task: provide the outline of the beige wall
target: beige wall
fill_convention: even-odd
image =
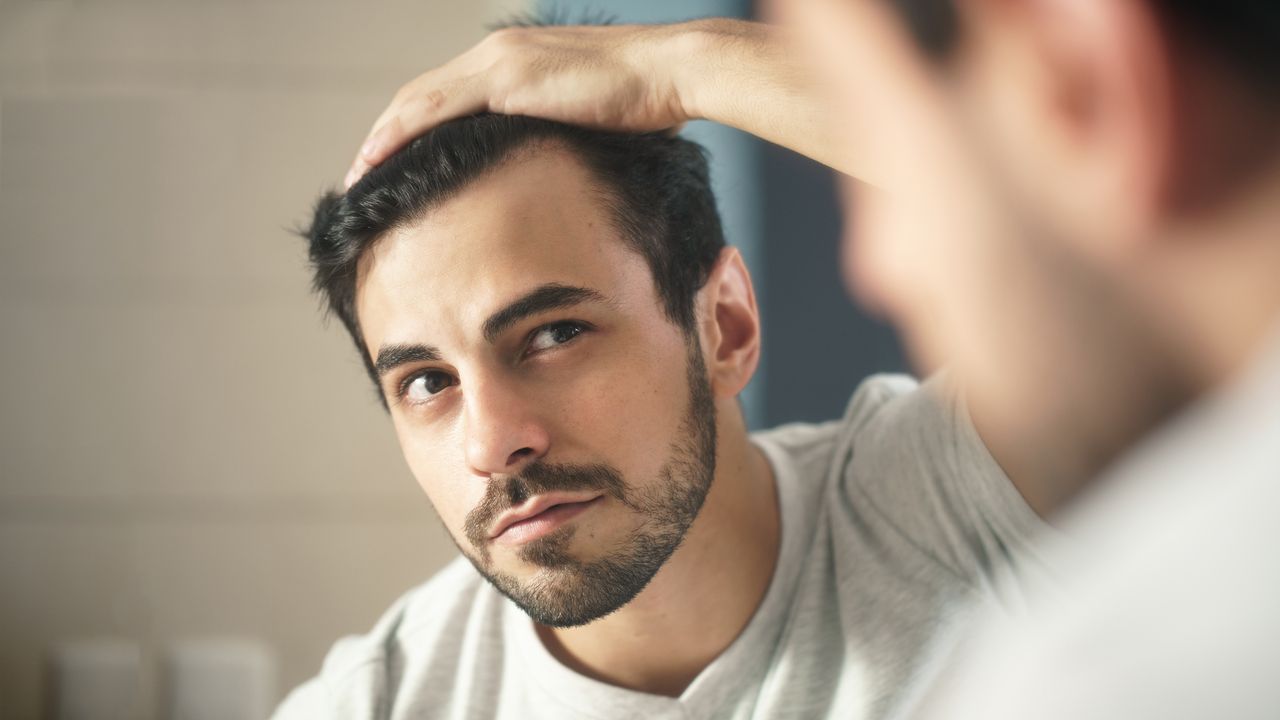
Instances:
[[[143,643],[148,694],[157,691],[156,658],[176,638],[244,634],[266,639],[280,659],[280,693],[315,672],[326,649],[338,635],[366,630],[391,600],[448,560],[454,552],[401,460],[389,428],[340,325],[322,326],[309,290],[302,242],[284,230],[302,220],[315,193],[340,177],[365,128],[401,81],[477,41],[496,3],[434,0],[358,3],[340,0],[0,1],[0,719],[37,717],[40,705],[43,659],[51,644],[72,637],[121,636]]]

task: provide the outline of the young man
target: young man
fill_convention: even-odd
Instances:
[[[778,34],[760,26],[716,21],[669,28],[508,32],[407,85],[378,123],[353,170],[353,178],[405,139],[445,117],[483,107],[624,127],[665,126],[708,116],[779,142],[889,189],[881,194],[853,184],[858,231],[846,251],[857,294],[892,314],[918,355],[947,362],[966,384],[982,434],[1033,505],[1045,511],[1072,503],[1059,519],[1078,540],[1064,599],[1041,599],[1027,618],[992,630],[929,698],[930,717],[1276,717],[1280,712],[1270,670],[1280,664],[1280,565],[1272,556],[1280,541],[1271,511],[1280,501],[1280,378],[1280,234],[1280,5],[1249,1],[1044,0],[1039,2],[817,0],[774,4],[817,60],[812,83]]]
[[[906,378],[873,378],[856,393],[843,420],[822,426],[792,426],[749,438],[735,398],[756,369],[760,333],[751,282],[737,252],[725,246],[700,148],[678,137],[602,133],[530,118],[481,115],[446,123],[419,137],[342,194],[322,198],[309,234],[317,287],[350,331],[393,421],[406,460],[464,557],[397,603],[368,635],[337,644],[318,677],[290,695],[278,718],[574,717],[885,717],[925,660],[926,650],[954,607],[990,592],[995,576],[1039,528],[1037,519],[985,449],[952,389],[941,378],[921,388]]]
[[[899,200],[859,254],[874,264],[879,296],[903,325],[956,358],[993,446],[1012,473],[1028,461],[1055,471],[1036,474],[1044,496],[1066,504],[1055,520],[1074,540],[1058,557],[1062,578],[1052,591],[1036,594],[1026,614],[993,618],[925,698],[920,718],[1280,718],[1274,668],[1280,667],[1280,527],[1273,515],[1280,502],[1280,50],[1280,4],[1247,0],[1050,0],[1032,3],[912,2],[915,27],[943,26],[931,57],[879,3],[822,0],[787,5],[820,53],[847,111],[859,107],[866,146],[886,153],[873,161],[898,168]],[[880,261],[927,247],[940,248],[939,262],[955,261],[946,274]],[[932,283],[952,308],[949,315],[928,319],[934,304],[916,287]],[[980,340],[966,348],[943,331],[945,323]],[[908,162],[922,148],[932,161],[928,166]]]

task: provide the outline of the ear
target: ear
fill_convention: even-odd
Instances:
[[[722,251],[705,284],[698,294],[699,331],[710,381],[715,395],[721,398],[736,397],[753,376],[759,362],[760,338],[759,315],[750,276],[737,248],[727,247]]]
[[[978,0],[967,5],[964,80],[976,93],[969,107],[980,123],[991,123],[984,135],[997,146],[993,154],[1011,165],[1012,177],[1037,197],[1028,198],[1056,214],[1065,227],[1104,245],[1094,249],[1110,253],[1151,234],[1160,221],[1174,177],[1174,58],[1171,40],[1152,3],[1139,0]]]

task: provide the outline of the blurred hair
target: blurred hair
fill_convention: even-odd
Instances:
[[[959,24],[957,10],[952,0],[891,0],[891,4],[896,7],[912,35],[922,50],[935,59],[941,59],[949,55],[959,37]]]
[[[487,173],[497,170],[520,150],[562,148],[580,160],[598,186],[597,198],[605,205],[623,242],[646,260],[665,314],[688,334],[695,328],[694,297],[706,280],[725,242],[711,187],[705,150],[691,140],[660,134],[626,134],[597,131],[529,117],[482,114],[448,122],[430,130],[365,175],[344,194],[329,191],[317,201],[311,225],[300,232],[308,241],[314,288],[349,332],[376,387],[380,385],[370,352],[363,341],[355,308],[357,265],[362,254],[389,231],[411,224]],[[387,403],[379,388],[378,399]]]
[[[1233,64],[1241,75],[1248,77],[1268,94],[1280,95],[1280,0],[1149,0],[1158,14],[1185,35],[1199,39]],[[890,0],[900,13],[916,41],[925,52],[936,59],[946,58],[959,40],[961,23],[954,0]]]
[[[1275,0],[1153,0],[1159,12],[1163,13],[1169,21],[1189,36],[1199,38],[1234,65],[1237,71],[1274,96],[1280,96],[1280,3]]]

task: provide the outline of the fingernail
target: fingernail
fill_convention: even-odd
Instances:
[[[377,150],[379,144],[376,138],[369,138],[362,146],[360,152],[361,156],[368,158],[372,158]]]

